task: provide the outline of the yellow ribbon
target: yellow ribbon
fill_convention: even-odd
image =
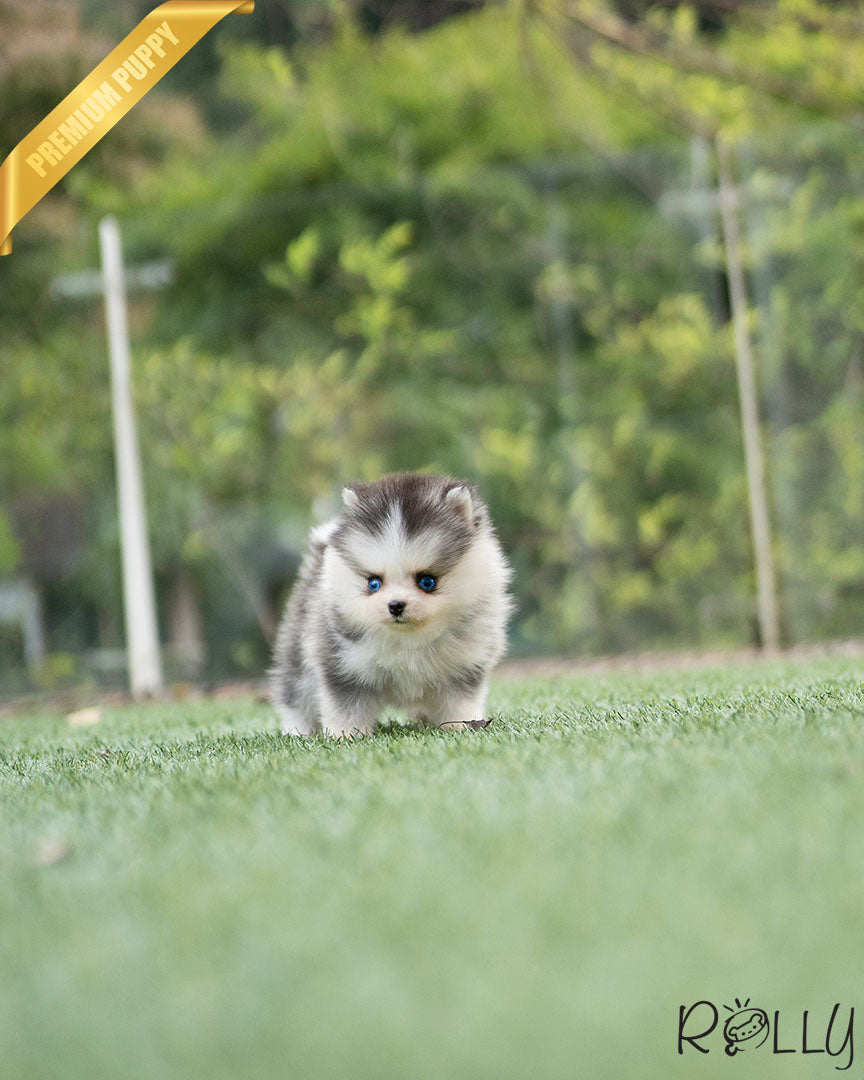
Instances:
[[[0,166],[0,255],[12,253],[11,230],[32,208],[215,24],[231,12],[252,13],[255,0],[168,0],[153,10],[69,95],[14,148]]]

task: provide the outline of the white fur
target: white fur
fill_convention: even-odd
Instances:
[[[338,519],[334,519],[330,521],[314,527],[310,530],[310,541],[314,544],[326,545],[331,539],[338,525]]]
[[[463,485],[450,489],[445,496],[445,502],[455,507],[462,514],[466,521],[471,522],[473,515],[473,506],[470,493]]]
[[[512,605],[506,591],[511,571],[490,527],[481,525],[461,560],[438,576],[437,588],[429,594],[419,588],[416,575],[436,569],[446,535],[433,524],[418,536],[407,537],[398,505],[393,503],[381,531],[373,534],[357,529],[348,534],[349,559],[330,543],[339,521],[319,528],[314,541],[324,545],[318,574],[310,584],[306,607],[308,627],[301,640],[303,670],[294,680],[296,708],[275,701],[286,733],[307,734],[318,729],[334,734],[362,734],[373,730],[382,708],[390,706],[406,710],[411,718],[452,730],[483,717],[489,673],[506,648],[506,623]],[[350,696],[350,706],[329,692],[324,667],[335,662],[348,685],[358,688]],[[474,512],[470,492],[463,486],[449,490],[444,499],[471,523]],[[332,613],[348,632],[339,639],[338,657],[326,646],[326,613]],[[387,604],[395,599],[406,603],[402,616],[395,622]],[[459,687],[459,673],[475,672],[474,684]],[[369,592],[368,577],[381,576],[383,585],[378,592]],[[349,509],[358,496],[348,488],[343,495]]]

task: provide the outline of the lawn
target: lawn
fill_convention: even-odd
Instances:
[[[99,726],[75,730],[59,715],[20,715],[0,721],[0,1075],[5,1080],[296,1078],[507,1080],[834,1076],[850,1055],[801,1054],[802,1011],[808,1009],[810,1046],[823,1046],[831,1008],[842,1003],[831,1045],[838,1049],[853,1005],[864,1026],[864,694],[861,662],[828,659],[801,664],[778,662],[696,672],[596,675],[495,684],[488,729],[457,734],[390,727],[363,742],[297,741],[280,735],[266,707],[250,703],[203,702],[108,709]],[[729,1058],[719,1031],[677,1055],[678,1006],[710,999],[724,1021],[736,997],[779,1016],[779,1055],[768,1042]],[[864,1049],[847,1073],[862,1076]]]

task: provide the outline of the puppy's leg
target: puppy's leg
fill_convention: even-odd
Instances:
[[[445,731],[465,729],[484,725],[484,713],[488,684],[484,683],[479,688],[467,693],[452,689],[431,702],[426,712],[426,723],[431,726],[440,728]]]
[[[271,698],[281,722],[281,730],[283,734],[298,736],[308,736],[319,731],[317,683],[313,672],[308,669],[297,669],[290,672],[290,677],[275,678],[271,684]]]
[[[320,696],[321,732],[338,737],[349,737],[364,736],[374,731],[380,710],[378,703],[372,699],[350,695],[341,695],[322,685]]]
[[[428,724],[428,711],[426,707],[420,707],[410,708],[406,710],[407,720],[410,726],[419,725],[424,725]]]
[[[308,716],[299,708],[294,707],[279,703],[275,707],[280,720],[281,734],[297,736],[307,736],[319,731],[317,720]]]

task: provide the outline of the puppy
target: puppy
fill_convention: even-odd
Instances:
[[[483,502],[468,481],[407,473],[388,476],[376,483],[352,485],[343,491],[344,509],[338,518],[311,532],[310,543],[278,633],[270,676],[271,698],[287,734],[301,735],[322,732],[339,736],[372,732],[384,706],[405,710],[412,721],[454,730],[482,723],[490,671],[506,650],[506,624],[512,607],[507,588],[511,573]]]

